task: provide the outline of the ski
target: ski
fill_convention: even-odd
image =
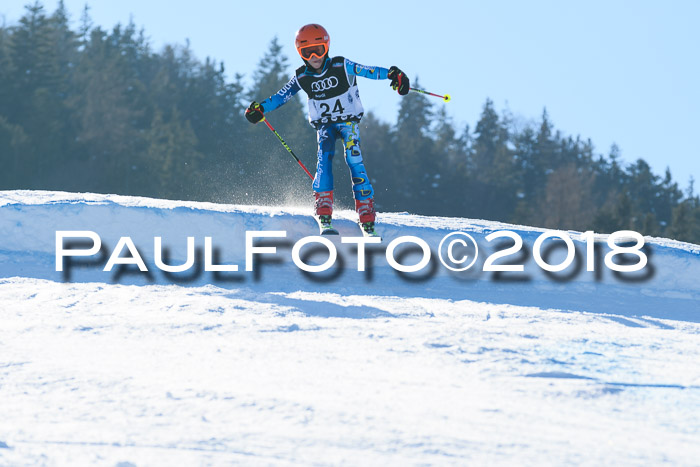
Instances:
[[[333,236],[340,235],[338,230],[333,227],[331,216],[326,216],[323,215],[314,217],[319,227],[319,234],[323,236]],[[357,224],[361,232],[364,237],[379,238],[381,241],[381,236],[377,233],[373,222],[363,224],[359,222]]]
[[[358,226],[360,229],[364,237],[366,237],[379,238],[381,241],[381,237],[376,231],[374,222],[370,222],[363,224],[359,222],[358,221]]]
[[[331,216],[320,215],[322,216],[314,216],[314,220],[315,219],[319,227],[320,235],[324,236],[327,235],[339,235],[339,233],[332,225],[332,220]]]

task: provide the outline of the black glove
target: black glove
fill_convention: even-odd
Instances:
[[[264,119],[264,111],[263,106],[256,102],[254,100],[250,105],[245,112],[245,117],[249,122],[254,124],[259,122]]]
[[[389,70],[388,77],[391,81],[390,86],[395,90],[397,90],[400,95],[405,95],[409,93],[410,87],[410,82],[408,77],[396,66],[392,66]]]

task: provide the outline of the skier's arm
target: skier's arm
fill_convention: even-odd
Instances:
[[[261,103],[253,101],[245,112],[245,116],[248,121],[252,123],[257,123],[264,119],[264,113],[277,109],[293,97],[301,88],[295,75],[280,91],[266,99]]]
[[[345,59],[345,64],[346,70],[349,76],[359,76],[370,79],[379,80],[388,79],[389,70],[383,67],[369,66],[362,65],[347,59]]]
[[[262,107],[264,108],[264,112],[269,112],[278,108],[291,99],[295,94],[301,90],[301,88],[295,75],[289,81],[280,91],[261,102]]]
[[[361,76],[366,78],[378,80],[383,79],[390,79],[391,81],[390,86],[401,95],[407,95],[410,89],[410,82],[407,76],[397,67],[393,66],[389,69],[378,67],[368,67],[345,59],[345,64],[348,75]]]

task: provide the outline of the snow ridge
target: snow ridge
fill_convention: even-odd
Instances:
[[[246,206],[162,200],[112,195],[22,191],[0,192],[0,233],[3,243],[0,247],[0,277],[27,277],[62,281],[137,284],[223,285],[241,283],[266,291],[333,291],[337,288],[370,294],[425,295],[443,298],[464,299],[550,308],[694,321],[700,321],[700,246],[666,239],[646,238],[650,264],[640,273],[616,274],[604,267],[600,254],[596,272],[587,272],[583,266],[586,249],[579,232],[567,232],[577,247],[576,263],[563,272],[549,275],[536,265],[531,254],[534,241],[546,230],[480,220],[418,216],[402,213],[381,213],[379,219],[384,245],[401,236],[419,237],[430,245],[432,251],[431,264],[416,275],[400,273],[388,266],[383,250],[373,255],[370,271],[358,272],[357,250],[336,242],[341,259],[332,270],[317,274],[303,273],[291,260],[291,246],[300,239],[316,234],[317,229],[306,208]],[[95,231],[101,238],[106,254],[112,253],[121,237],[130,237],[148,265],[149,274],[137,274],[121,269],[119,274],[101,271],[106,261],[62,273],[55,271],[56,231]],[[200,254],[206,237],[211,237],[220,264],[236,264],[240,268],[237,274],[201,273],[163,274],[153,265],[155,237],[160,237],[167,250],[169,264],[183,264],[187,258],[186,238],[193,236]],[[472,269],[459,273],[452,273],[440,263],[437,248],[444,237],[453,232],[464,232],[473,236],[481,249],[479,260]],[[500,230],[513,231],[523,239],[524,249],[509,258],[525,265],[523,273],[488,273],[481,270],[487,255],[505,247],[484,240],[488,234]],[[246,231],[286,231],[287,237],[277,242],[276,264],[263,264],[251,273],[246,273]],[[335,224],[343,236],[359,236],[352,211],[339,211]],[[551,263],[563,261],[564,252],[554,252]],[[408,253],[405,264],[416,264],[420,258]],[[320,253],[309,261],[324,262],[327,254]],[[607,236],[599,236],[602,245]]]

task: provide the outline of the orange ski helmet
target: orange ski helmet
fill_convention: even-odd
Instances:
[[[308,24],[301,27],[296,33],[295,44],[297,51],[303,60],[308,60],[314,56],[318,58],[322,58],[328,53],[330,41],[329,35],[325,28],[318,24]]]

